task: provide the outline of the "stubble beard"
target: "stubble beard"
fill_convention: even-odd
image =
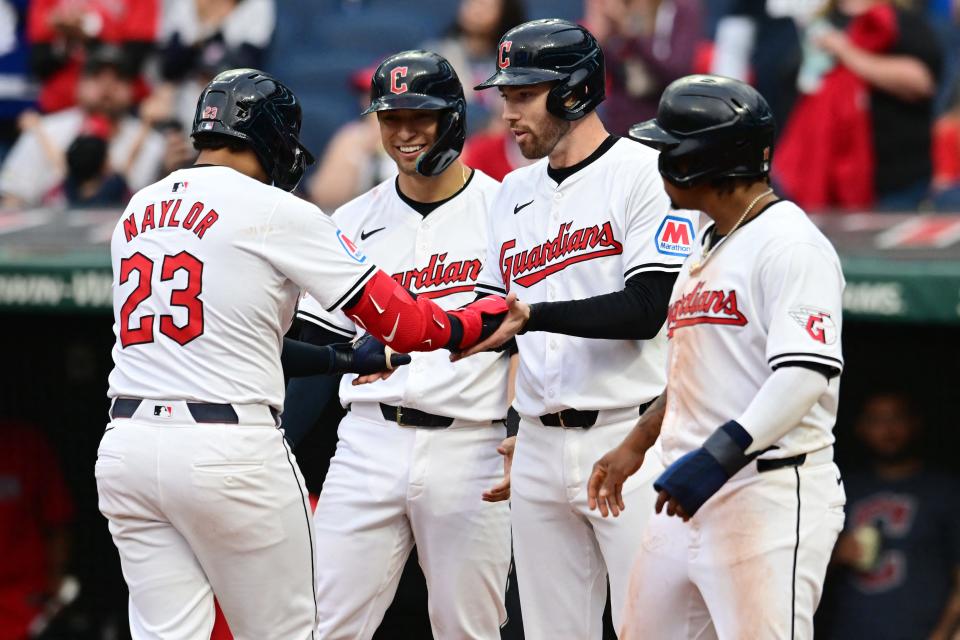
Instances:
[[[544,121],[543,130],[536,134],[532,132],[528,132],[528,142],[519,144],[522,155],[528,159],[538,159],[548,156],[570,129],[571,122],[551,116]]]

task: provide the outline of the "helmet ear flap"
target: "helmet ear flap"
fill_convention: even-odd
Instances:
[[[569,75],[567,79],[561,81],[551,89],[547,101],[547,108],[550,113],[562,119],[569,121],[575,121],[581,119],[594,109],[605,97],[604,82],[605,82],[602,58],[598,60],[594,57],[588,60]]]
[[[464,100],[458,100],[453,108],[441,114],[438,124],[439,135],[433,145],[417,159],[416,168],[417,172],[428,177],[439,175],[446,169],[460,156],[465,140],[465,104]]]

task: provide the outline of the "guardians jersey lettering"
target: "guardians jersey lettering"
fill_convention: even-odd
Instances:
[[[421,269],[416,268],[392,274],[393,278],[402,286],[411,290],[417,290],[417,294],[430,298],[436,298],[457,293],[473,291],[475,282],[480,272],[482,264],[479,259],[464,259],[447,262],[448,252],[432,254],[427,265]],[[466,283],[459,286],[442,287],[456,283]]]
[[[672,338],[676,329],[701,324],[709,324],[743,326],[747,324],[748,320],[738,308],[737,295],[736,290],[704,290],[704,282],[699,282],[692,291],[678,299],[669,306],[667,322],[668,326],[668,338]]]
[[[504,242],[500,252],[500,262],[503,281],[509,291],[511,281],[523,287],[530,287],[552,274],[562,270],[573,264],[608,256],[621,254],[624,246],[614,238],[614,232],[611,224],[608,220],[602,226],[595,225],[570,232],[573,222],[562,223],[555,238],[551,240],[527,250],[509,253],[517,244],[515,239]]]

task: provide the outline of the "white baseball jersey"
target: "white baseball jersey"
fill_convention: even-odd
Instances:
[[[480,272],[487,244],[487,213],[500,184],[496,181],[476,169],[461,192],[442,204],[424,218],[398,195],[396,180],[392,178],[339,208],[332,219],[350,237],[361,243],[364,251],[403,286],[419,296],[429,297],[444,309],[455,309],[475,300],[474,286]],[[506,354],[486,353],[451,364],[448,352],[411,353],[412,362],[396,371],[389,379],[359,386],[351,385],[355,375],[345,375],[339,391],[343,406],[356,402],[379,402],[413,408],[439,415],[473,421],[499,420],[505,418],[507,409],[506,378],[509,360]],[[301,302],[297,317],[348,337],[356,333],[354,322],[341,312],[333,314],[325,311],[322,304],[308,294]]]
[[[558,184],[547,174],[548,158],[507,175],[492,209],[486,263],[477,284],[478,292],[501,294],[513,289],[525,303],[581,299],[622,290],[630,276],[648,271],[677,272],[695,240],[695,220],[686,212],[672,212],[657,169],[658,152],[626,139],[619,139],[606,151]],[[649,341],[600,340],[537,332],[516,336],[521,354],[514,405],[521,415],[536,416],[569,408],[580,410],[609,409],[639,406],[661,393],[665,383],[665,340],[662,334]]]
[[[280,411],[285,393],[280,357],[282,339],[293,318],[301,289],[306,289],[327,308],[337,309],[349,300],[377,270],[372,261],[362,254],[316,206],[226,167],[204,166],[180,170],[135,194],[114,231],[111,244],[116,342],[113,351],[115,366],[109,377],[109,396],[198,401],[211,403],[268,404]]]
[[[839,259],[832,245],[794,203],[779,200],[718,244],[698,274],[690,274],[690,266],[698,262],[704,249],[699,241],[674,285],[667,323],[669,342],[668,405],[660,434],[666,465],[701,445],[720,425],[743,414],[774,368],[789,362],[807,362],[843,370],[840,336],[843,280]],[[839,378],[831,378],[827,391],[795,428],[776,443],[777,449],[764,453],[763,458],[789,457],[831,446],[838,401]]]

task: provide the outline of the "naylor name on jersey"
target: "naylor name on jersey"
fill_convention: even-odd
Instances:
[[[748,321],[738,308],[737,295],[735,290],[726,291],[722,290],[705,290],[701,280],[691,292],[683,296],[670,305],[667,318],[668,328],[668,338],[672,338],[675,330],[681,328],[701,324],[745,326]]]
[[[179,227],[190,230],[202,239],[207,230],[218,220],[219,216],[215,210],[211,209],[204,213],[205,205],[201,202],[195,202],[190,206],[182,220],[177,217],[181,209],[182,199],[163,201],[147,205],[142,213],[131,213],[123,221],[123,228],[127,243],[139,234],[156,228],[171,227]]]
[[[402,287],[409,289],[416,289],[417,294],[430,298],[436,298],[457,293],[472,291],[481,270],[482,264],[479,259],[465,260],[446,262],[447,253],[434,254],[431,257],[427,265],[420,269],[416,268],[398,273],[392,276]],[[458,283],[467,283],[457,286],[444,286]]]
[[[500,254],[500,264],[503,281],[509,290],[511,281],[528,288],[541,281],[551,274],[560,271],[573,264],[602,257],[623,253],[623,245],[615,239],[611,222],[607,221],[602,226],[596,225],[571,232],[572,222],[562,223],[555,238],[526,250],[509,253],[516,245],[515,238],[502,243]]]

